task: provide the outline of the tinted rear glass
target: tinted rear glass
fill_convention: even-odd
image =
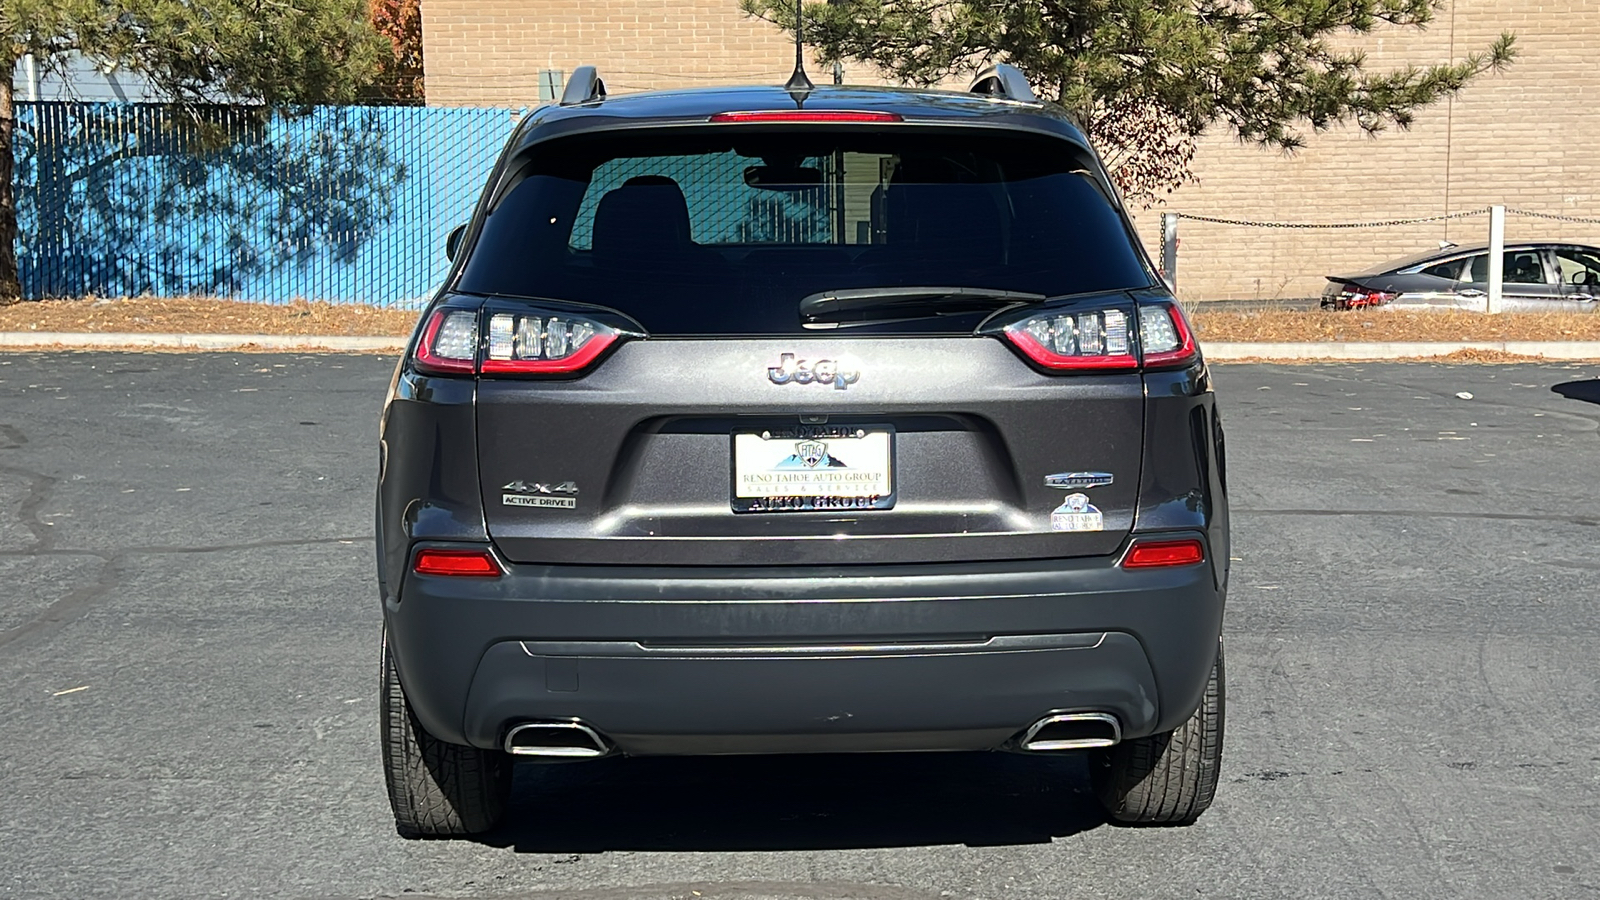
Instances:
[[[537,145],[488,219],[457,288],[472,293],[566,300],[615,308],[637,319],[654,335],[801,333],[798,301],[818,291],[883,287],[966,286],[1059,296],[1148,286],[1150,281],[1123,222],[1073,146],[1062,141],[1023,135],[869,131],[784,133],[697,128],[693,135],[644,132],[562,139]],[[982,313],[876,326],[869,331],[970,331]]]

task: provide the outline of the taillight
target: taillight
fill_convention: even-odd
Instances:
[[[1156,303],[1139,306],[1140,338],[1143,364],[1147,367],[1182,365],[1191,362],[1198,353],[1192,331],[1179,307],[1171,303]]]
[[[577,316],[495,313],[489,317],[487,350],[481,368],[482,373],[571,373],[582,369],[595,359],[620,336],[618,331],[603,324]]]
[[[1398,293],[1372,290],[1353,284],[1345,284],[1333,298],[1331,304],[1333,308],[1344,310],[1361,309],[1388,304],[1398,297]],[[1324,306],[1330,305],[1326,300]]]
[[[1205,561],[1204,543],[1197,539],[1146,541],[1136,542],[1123,559],[1122,566],[1128,568],[1174,567],[1192,565]]]
[[[477,327],[478,315],[475,310],[447,309],[434,311],[417,346],[414,358],[417,367],[425,371],[448,374],[474,374],[477,351]]]
[[[1060,370],[1113,370],[1180,365],[1190,363],[1198,353],[1192,330],[1176,305],[1169,302],[1142,303],[1136,308],[1138,337],[1136,348],[1131,332],[1135,324],[1123,309],[1077,310],[1066,312],[1046,312],[1012,323],[1004,328],[1004,336],[1030,360],[1046,368]]]
[[[427,575],[462,577],[498,577],[505,574],[493,554],[486,550],[464,550],[424,549],[417,552],[413,567],[415,573]]]
[[[1132,348],[1127,314],[1120,309],[1045,313],[1012,324],[1003,329],[1007,339],[1033,361],[1048,368],[1065,370],[1134,368],[1139,365]]]
[[[484,339],[479,336],[480,313],[475,310],[445,308],[433,313],[414,356],[417,367],[425,371],[446,374],[567,374],[581,371],[623,335],[615,328],[583,316],[547,311],[519,313],[493,311],[486,319]]]

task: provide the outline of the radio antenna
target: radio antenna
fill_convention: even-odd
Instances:
[[[795,0],[795,68],[788,82],[784,85],[784,89],[792,93],[805,93],[814,90],[815,86],[804,70],[803,43],[803,0]]]

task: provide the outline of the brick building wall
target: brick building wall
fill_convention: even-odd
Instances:
[[[1433,216],[1500,203],[1541,212],[1600,217],[1600,69],[1591,47],[1600,43],[1600,5],[1591,1],[1450,0],[1427,32],[1379,31],[1362,40],[1373,68],[1445,61],[1488,46],[1503,29],[1516,32],[1521,56],[1505,73],[1480,78],[1457,100],[1423,110],[1412,128],[1371,138],[1351,127],[1310,136],[1306,149],[1292,155],[1240,144],[1221,131],[1203,138],[1195,166],[1198,183],[1180,188],[1162,208],[1135,212],[1140,234],[1156,252],[1161,211],[1269,222],[1355,222]],[[432,105],[536,105],[540,69],[596,64],[612,93],[732,83],[782,83],[792,67],[792,44],[773,26],[744,17],[734,0],[428,0],[423,5],[428,97]],[[1185,220],[1180,227],[1179,294],[1191,299],[1315,296],[1326,274],[1437,246],[1439,240],[1470,241],[1487,235],[1487,217],[1412,226],[1344,231],[1311,231],[1223,226]],[[1511,217],[1507,239],[1554,238],[1600,244],[1600,227]],[[849,83],[879,83],[873,71],[857,63],[845,71]],[[822,83],[830,73],[813,65],[812,77]]]
[[[422,5],[428,100],[431,105],[537,105],[539,70],[555,68],[569,74],[580,64],[597,65],[610,93],[723,84],[784,82],[793,68],[793,43],[783,32],[763,22],[743,16],[736,0],[427,0]],[[811,66],[813,78],[820,81],[821,68]]]

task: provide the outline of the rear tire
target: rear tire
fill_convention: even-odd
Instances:
[[[1112,822],[1131,825],[1191,825],[1212,803],[1219,778],[1224,733],[1225,697],[1223,649],[1219,642],[1216,661],[1199,708],[1183,725],[1171,732],[1128,740],[1095,754],[1091,762],[1091,775],[1098,796]]]
[[[404,694],[385,637],[382,663],[380,720],[382,736],[382,755],[388,792],[398,832],[406,838],[479,834],[493,829],[504,815],[511,788],[511,759],[504,753],[444,742],[427,733],[418,722]]]

